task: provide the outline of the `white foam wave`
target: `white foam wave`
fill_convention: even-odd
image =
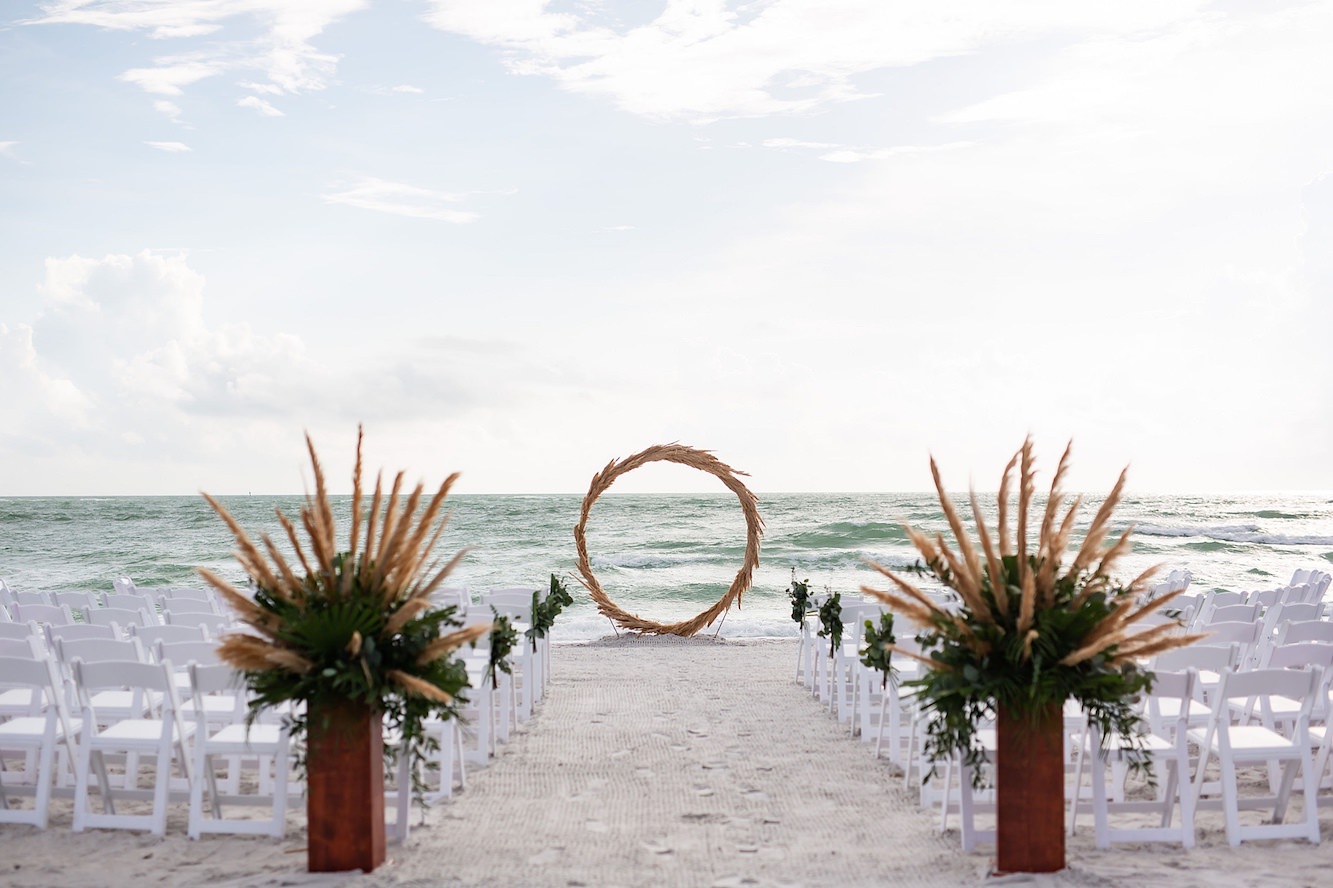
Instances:
[[[1205,538],[1223,542],[1246,543],[1268,545],[1302,545],[1325,546],[1333,545],[1333,536],[1265,533],[1258,525],[1250,524],[1232,525],[1208,525],[1172,527],[1148,525],[1137,525],[1134,531],[1136,535],[1179,538]]]

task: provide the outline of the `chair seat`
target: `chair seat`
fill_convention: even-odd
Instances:
[[[1291,740],[1272,730],[1259,725],[1232,725],[1229,730],[1230,746],[1233,758],[1262,759],[1292,757],[1298,754],[1297,748]],[[1191,730],[1188,735],[1192,741],[1202,745],[1206,738],[1206,731]]]
[[[12,688],[0,692],[0,713],[15,712],[31,712],[34,690],[26,688]]]
[[[111,718],[129,717],[142,713],[133,713],[129,711],[134,707],[135,691],[110,690],[98,692],[92,695],[91,702],[97,712]],[[144,709],[156,709],[160,707],[162,700],[161,692],[149,692],[140,694],[140,698]]]
[[[283,732],[279,725],[257,723],[249,726],[242,724],[229,724],[207,738],[206,751],[211,754],[235,754],[257,752],[270,753],[277,748]]]
[[[92,743],[93,748],[102,748],[125,749],[134,746],[154,751],[162,741],[164,723],[160,720],[148,719],[125,719],[115,723],[100,731],[94,737]],[[186,739],[193,735],[195,726],[191,722],[180,726]],[[180,732],[173,725],[172,732],[172,743],[181,742]]]
[[[45,737],[48,719],[44,716],[21,716],[0,724],[0,748],[7,742],[13,743],[28,742],[39,742]],[[70,731],[75,734],[80,730],[82,721],[73,718],[70,722]],[[61,739],[65,736],[58,720],[55,725],[55,739]]]
[[[1157,700],[1156,704],[1163,721],[1174,721],[1180,714],[1182,702],[1176,698],[1165,697]],[[1211,708],[1197,700],[1192,700],[1189,705],[1190,723],[1202,725],[1207,723],[1212,714]]]

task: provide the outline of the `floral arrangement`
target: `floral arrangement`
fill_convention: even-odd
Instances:
[[[829,657],[833,657],[842,642],[843,625],[841,618],[841,593],[829,593],[819,608],[818,613],[821,627],[817,633],[817,637],[826,637],[830,639]]]
[[[811,598],[808,585],[808,579],[804,581],[797,581],[795,567],[793,567],[791,580],[788,593],[791,604],[791,618],[796,623],[802,625],[811,608]]]
[[[889,680],[897,673],[892,664],[892,647],[896,640],[894,633],[894,615],[890,612],[885,612],[880,615],[878,628],[871,619],[866,619],[864,625],[864,638],[865,646],[860,659],[862,664],[881,673],[882,680],[881,689],[887,688]]]
[[[512,664],[509,657],[518,643],[518,632],[507,616],[499,615],[492,606],[493,619],[489,642],[489,658],[486,675],[491,681],[492,689],[498,689],[499,685],[498,673],[502,672],[512,676]]]
[[[419,761],[434,744],[423,732],[423,721],[431,716],[451,718],[468,681],[463,662],[451,656],[460,646],[492,631],[489,623],[456,630],[455,608],[434,609],[430,599],[466,551],[441,565],[430,556],[445,527],[444,501],[458,474],[450,475],[424,505],[422,484],[404,496],[400,472],[386,495],[379,476],[368,508],[363,511],[362,470],[362,435],[359,428],[353,483],[351,528],[344,547],[339,543],[323,470],[308,434],[306,438],[316,487],[299,514],[306,538],[303,542],[293,522],[279,510],[277,516],[296,559],[292,564],[266,533],[257,546],[221,503],[205,492],[204,497],[231,530],[237,545],[235,556],[251,579],[253,594],[238,590],[211,570],[200,568],[198,574],[228,602],[248,631],[224,635],[218,648],[219,658],[240,670],[251,693],[251,717],[287,702],[299,703],[287,717],[296,736],[307,733],[311,709],[352,701],[380,713],[398,730]]]
[[[937,761],[957,754],[976,767],[983,758],[973,741],[978,722],[1003,710],[1036,723],[1042,712],[1073,697],[1104,736],[1123,736],[1131,766],[1140,770],[1146,762],[1134,699],[1152,686],[1153,676],[1140,664],[1153,654],[1192,643],[1203,635],[1181,635],[1182,626],[1176,619],[1148,627],[1136,625],[1145,616],[1169,603],[1179,592],[1139,603],[1155,566],[1126,584],[1111,579],[1112,568],[1130,550],[1130,527],[1108,546],[1112,517],[1124,489],[1125,471],[1095,514],[1071,562],[1065,563],[1082,497],[1061,516],[1064,495],[1061,489],[1071,451],[1067,448],[1058,464],[1034,539],[1029,519],[1037,517],[1032,443],[1029,438],[1006,466],[999,488],[997,525],[989,531],[974,493],[970,501],[978,541],[974,543],[946,492],[934,459],[930,464],[941,507],[958,546],[955,552],[940,534],[933,538],[910,526],[906,529],[927,574],[958,595],[958,607],[945,606],[904,577],[880,565],[871,565],[894,584],[894,592],[863,589],[921,627],[922,656],[891,645],[889,649],[923,661],[930,668],[916,681],[922,702],[936,715],[928,729],[925,752]],[[1011,529],[1011,482],[1018,466],[1017,516]]]
[[[557,617],[567,607],[573,605],[573,599],[564,583],[555,574],[551,574],[549,590],[545,598],[541,598],[538,591],[533,591],[532,606],[532,625],[524,634],[530,639],[533,651],[537,650],[538,639],[545,637],[553,626]]]

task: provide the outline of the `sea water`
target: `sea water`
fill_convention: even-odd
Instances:
[[[0,498],[0,577],[16,590],[110,590],[113,578],[127,575],[140,585],[200,585],[194,569],[207,566],[240,585],[246,579],[229,552],[235,547],[226,526],[199,497],[117,497],[113,498]],[[929,494],[761,494],[759,508],[766,527],[753,585],[737,607],[707,630],[726,636],[794,636],[787,593],[793,573],[813,587],[857,597],[863,585],[885,587],[867,561],[900,568],[917,560],[901,525],[950,534],[936,497]],[[1328,494],[1279,494],[1260,496],[1147,496],[1126,498],[1116,511],[1116,532],[1133,524],[1135,547],[1118,572],[1125,581],[1153,564],[1191,570],[1195,589],[1262,590],[1286,583],[1297,568],[1333,569],[1333,497]],[[726,592],[744,559],[746,524],[739,504],[733,495],[645,495],[608,493],[593,505],[587,529],[591,566],[604,590],[623,610],[665,623],[702,613]],[[450,498],[451,518],[436,553],[446,557],[464,547],[468,552],[447,583],[476,590],[519,587],[546,588],[552,573],[565,579],[577,602],[557,623],[556,640],[594,639],[614,632],[574,577],[577,561],[573,534],[582,501],[578,495],[465,495]],[[304,497],[223,497],[223,503],[256,541],[262,532],[282,540],[276,508],[296,519]],[[346,529],[351,497],[333,497],[339,528]],[[1098,503],[1093,498],[1081,512],[1085,528]],[[993,525],[994,499],[981,501]]]

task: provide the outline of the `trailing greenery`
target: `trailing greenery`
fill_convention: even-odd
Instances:
[[[524,633],[531,641],[533,652],[537,650],[537,640],[545,637],[554,624],[556,619],[565,608],[573,604],[573,599],[564,583],[554,574],[550,574],[550,588],[544,599],[537,590],[533,592],[532,605],[532,626]]]
[[[797,581],[795,567],[793,567],[791,581],[788,594],[791,602],[791,619],[798,624],[804,624],[804,620],[811,610],[811,598],[808,586],[808,579],[804,581]]]
[[[509,658],[518,643],[518,632],[507,616],[499,615],[492,606],[493,619],[489,642],[489,660],[486,675],[491,681],[493,689],[499,689],[498,672],[512,675],[512,665]]]
[[[436,745],[422,727],[428,718],[454,718],[469,682],[463,662],[451,655],[462,645],[491,631],[489,623],[459,630],[454,608],[434,609],[430,598],[462,556],[462,552],[442,566],[429,560],[431,551],[444,527],[442,504],[457,475],[451,475],[417,515],[423,499],[421,484],[404,498],[400,472],[387,496],[378,478],[370,508],[362,513],[361,434],[353,477],[352,522],[345,550],[340,547],[321,465],[307,436],[316,488],[299,515],[307,536],[303,543],[291,519],[277,512],[296,560],[292,564],[265,534],[257,546],[221,504],[205,493],[205,498],[227,524],[237,544],[236,557],[251,580],[252,595],[236,589],[212,571],[201,568],[198,572],[230,605],[249,631],[223,635],[218,646],[219,658],[241,672],[252,694],[249,716],[252,722],[262,711],[295,702],[286,718],[295,737],[306,736],[313,717],[351,702],[379,714],[401,735],[413,758],[421,762]]]
[[[1110,569],[1129,549],[1129,530],[1107,547],[1112,514],[1125,484],[1124,472],[1096,514],[1071,564],[1062,564],[1081,500],[1076,500],[1061,520],[1061,485],[1070,451],[1059,462],[1033,548],[1029,547],[1029,518],[1034,490],[1030,439],[1008,464],[1000,485],[997,526],[993,534],[986,526],[974,494],[971,501],[978,543],[969,537],[944,488],[933,459],[931,466],[944,515],[957,541],[957,553],[944,540],[907,527],[908,535],[922,556],[926,573],[959,596],[957,606],[945,606],[894,571],[872,564],[897,587],[894,593],[866,590],[923,628],[918,636],[926,655],[894,649],[931,667],[915,682],[924,705],[934,715],[927,730],[925,754],[935,761],[959,755],[976,767],[984,758],[974,739],[978,724],[1003,710],[1034,727],[1070,699],[1077,700],[1105,740],[1119,736],[1131,768],[1143,771],[1147,761],[1135,699],[1151,688],[1153,677],[1139,662],[1155,653],[1187,644],[1203,636],[1180,635],[1178,621],[1144,628],[1135,622],[1173,599],[1177,592],[1141,605],[1138,599],[1156,568],[1123,585],[1111,579]],[[1020,464],[1017,518],[1014,536],[1008,528],[1011,475]]]
[[[892,651],[891,646],[897,641],[894,632],[894,615],[890,611],[881,614],[878,628],[870,619],[866,619],[864,625],[864,639],[866,646],[859,661],[864,665],[881,673],[882,679],[882,689],[886,688],[891,677],[896,675],[896,668],[891,665]]]
[[[830,593],[820,606],[818,611],[821,628],[817,633],[818,637],[828,637],[830,641],[829,657],[833,657],[837,649],[841,646],[843,629],[841,617],[841,610],[840,593]]]

